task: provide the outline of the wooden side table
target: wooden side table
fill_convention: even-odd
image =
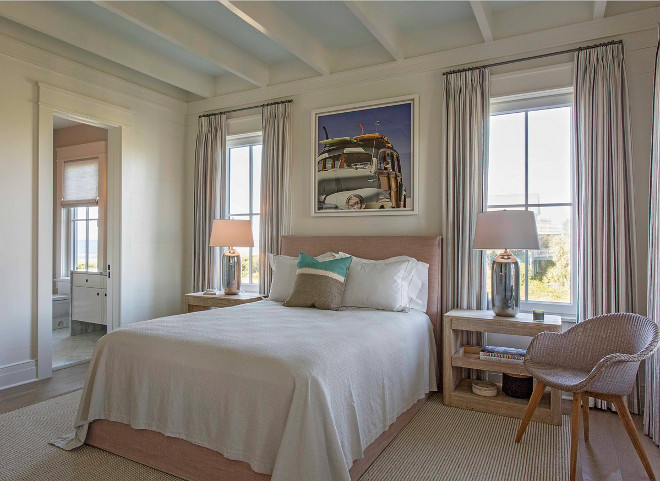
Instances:
[[[519,314],[516,318],[496,316],[492,311],[474,310],[460,310],[456,309],[445,314],[443,324],[443,400],[445,405],[518,418],[522,419],[529,400],[514,398],[503,394],[499,385],[496,397],[484,397],[474,394],[471,389],[471,380],[463,377],[463,368],[521,375],[530,375],[522,363],[480,359],[478,354],[464,353],[462,339],[462,331],[486,332],[533,337],[543,331],[561,332],[561,320],[559,316],[546,315],[544,322],[534,322],[531,314]],[[559,390],[552,389],[544,394],[532,419],[532,420],[561,426],[561,394]]]
[[[240,293],[236,295],[216,294],[218,295],[206,295],[201,292],[185,294],[186,313],[207,310],[213,307],[221,308],[259,301],[263,299],[259,294],[253,293]]]

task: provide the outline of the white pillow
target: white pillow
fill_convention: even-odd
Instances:
[[[354,289],[371,292],[373,288],[369,287],[371,281],[362,277],[351,282],[351,269],[362,262],[379,264],[397,262],[408,261],[408,265],[404,273],[400,292],[402,296],[401,301],[394,309],[387,309],[392,310],[403,311],[409,308],[426,311],[428,300],[428,275],[429,265],[425,263],[408,256],[398,256],[379,261],[363,259],[353,256],[353,261],[347,275],[347,282],[344,294],[345,297],[349,288],[349,284],[353,284]],[[337,256],[345,256],[350,254],[340,252]],[[361,288],[355,282],[362,282],[365,284]],[[342,305],[348,306],[343,297]],[[351,294],[350,298],[352,302],[356,302]],[[362,307],[368,307],[379,308],[373,306],[359,306]],[[381,300],[379,303],[384,304]]]
[[[347,274],[346,283],[342,299],[342,307],[357,307],[377,309],[392,311],[408,311],[408,289],[411,266],[410,260],[399,260],[373,261],[361,259],[354,257]]]
[[[271,286],[269,294],[269,300],[280,302],[284,302],[291,295],[295,281],[297,268],[297,257],[293,257],[280,255],[275,255],[268,253],[269,262],[273,271]],[[330,260],[335,258],[335,254],[328,252],[315,258],[321,261]]]

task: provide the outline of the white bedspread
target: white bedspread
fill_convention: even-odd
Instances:
[[[337,311],[284,307],[276,302],[266,301],[152,320],[123,327],[102,338],[96,346],[75,423],[75,433],[53,443],[70,450],[84,443],[89,422],[100,418],[128,424],[134,428],[152,430],[215,450],[228,458],[248,462],[255,472],[271,474],[273,481],[350,481],[349,470],[354,460],[362,457],[363,451],[403,413],[428,392],[436,389],[436,351],[430,319],[419,310],[406,313],[356,309]]]

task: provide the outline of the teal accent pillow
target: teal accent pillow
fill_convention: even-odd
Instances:
[[[288,307],[313,307],[326,310],[339,310],[341,306],[342,295],[344,290],[347,272],[352,260],[351,256],[325,261],[319,261],[312,257],[301,252],[298,256],[296,277],[292,293],[283,304]]]

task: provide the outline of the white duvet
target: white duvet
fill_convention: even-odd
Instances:
[[[102,338],[96,345],[75,423],[75,432],[53,443],[70,450],[84,443],[89,421],[107,419],[177,437],[222,453],[225,457],[246,462],[258,473],[272,474],[273,481],[348,481],[353,460],[363,457],[363,451],[403,413],[428,392],[436,389],[436,350],[431,324],[425,313],[413,310],[407,313],[357,309],[337,311],[285,307],[271,300],[249,304],[151,320],[121,328]]]

